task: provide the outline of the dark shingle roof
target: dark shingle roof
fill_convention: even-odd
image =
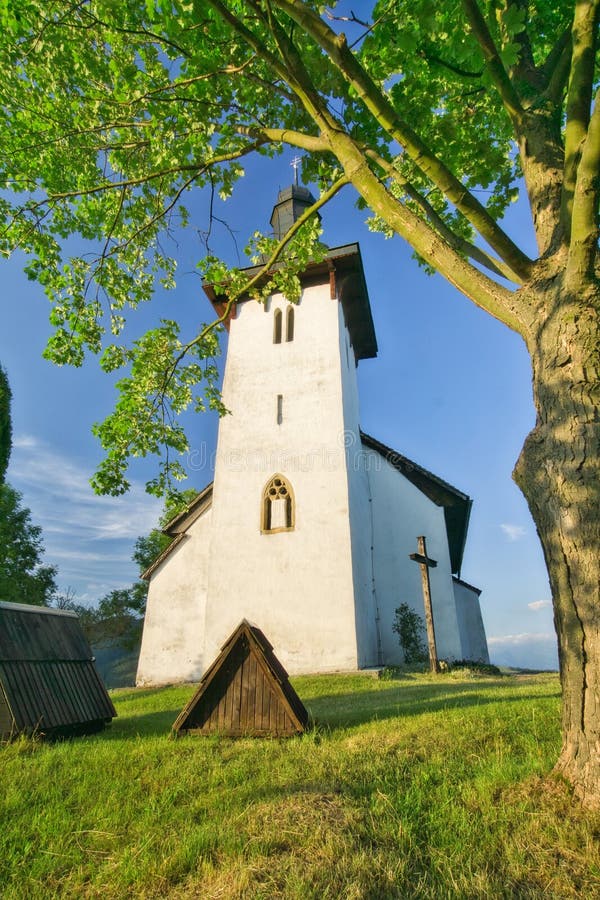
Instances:
[[[211,506],[212,498],[213,482],[211,482],[188,504],[184,510],[172,518],[163,529],[163,533],[172,537],[172,541],[144,572],[139,576],[143,580],[148,580],[154,572],[183,540],[188,529],[195,520]]]
[[[0,601],[0,737],[22,732],[70,732],[100,726],[115,716],[116,712],[96,669],[91,649],[74,612]]]

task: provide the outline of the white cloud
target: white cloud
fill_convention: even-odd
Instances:
[[[532,643],[545,643],[549,641],[556,641],[556,636],[552,633],[521,633],[514,634],[488,637],[488,646],[520,646]]]
[[[513,542],[518,540],[525,536],[527,530],[523,527],[518,525],[508,523],[504,523],[500,525],[500,527],[507,537],[509,541]]]
[[[537,611],[542,609],[547,608],[552,606],[552,600],[538,600],[528,604],[528,608],[534,611]]]
[[[529,669],[556,670],[558,666],[556,635],[550,632],[543,632],[537,633],[524,632],[520,633],[487,637],[491,661],[498,665]]]
[[[128,494],[120,497],[97,496],[88,482],[92,472],[39,440],[28,435],[17,437],[13,443],[14,450],[9,469],[9,478],[12,484],[23,493],[26,503],[35,513],[36,519],[47,533],[70,535],[77,529],[80,537],[90,540],[134,539],[154,526],[160,512],[160,502],[146,493],[140,483],[133,483]]]
[[[156,525],[161,507],[159,500],[145,493],[142,484],[133,482],[129,494],[117,498],[95,495],[89,483],[92,471],[83,464],[32,435],[17,435],[14,439],[8,477],[12,485],[23,494],[23,503],[31,510],[33,523],[41,526],[46,547],[45,564],[55,564],[58,569],[58,585],[73,587],[78,597],[90,595],[89,585],[101,585],[95,600],[113,588],[126,586],[137,576],[137,568],[131,559],[135,539]]]
[[[26,448],[35,447],[37,443],[36,438],[30,435],[18,435],[12,438],[12,448],[15,449],[15,448],[19,449]]]
[[[66,550],[59,547],[58,548],[46,542],[46,550],[48,554],[57,559],[74,560],[81,562],[129,562],[131,555],[123,554],[117,554],[109,552],[100,553],[78,550]]]

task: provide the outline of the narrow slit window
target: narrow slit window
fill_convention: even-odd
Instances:
[[[295,514],[293,492],[291,486],[282,475],[277,474],[272,477],[264,488],[261,507],[261,533],[273,533],[293,530]]]
[[[286,317],[286,341],[289,342],[294,339],[294,309],[291,305],[287,310]]]
[[[283,395],[277,395],[277,415],[276,419],[278,425],[281,425],[283,420]]]
[[[274,324],[273,339],[273,343],[280,344],[282,340],[282,313],[280,309],[276,309],[274,313]]]

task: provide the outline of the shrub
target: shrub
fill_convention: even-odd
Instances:
[[[402,603],[395,611],[395,618],[391,629],[398,634],[399,642],[404,654],[404,663],[418,663],[425,662],[428,658],[428,652],[424,637],[426,630],[421,616],[406,603]]]
[[[501,675],[502,673],[500,669],[496,666],[482,661],[463,659],[463,660],[454,660],[451,665],[452,670],[465,669],[475,673],[489,675]]]

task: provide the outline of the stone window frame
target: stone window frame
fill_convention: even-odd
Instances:
[[[295,527],[295,501],[294,492],[289,480],[279,473],[275,473],[267,482],[262,490],[261,509],[261,534],[273,534],[288,531],[293,531]],[[286,525],[270,528],[270,506],[273,499],[277,499],[278,495],[284,497],[286,501]]]

